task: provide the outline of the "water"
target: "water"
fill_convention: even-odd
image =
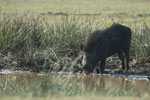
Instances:
[[[15,71],[5,70],[0,72],[0,95],[24,95],[41,96],[50,95],[48,94],[55,95],[90,95],[119,96],[150,96],[150,83],[147,76],[137,76],[131,75],[127,76],[123,75],[108,75],[110,74],[102,75],[95,75],[93,74],[85,76],[81,74],[63,73],[52,73],[50,74],[42,73],[23,72]]]

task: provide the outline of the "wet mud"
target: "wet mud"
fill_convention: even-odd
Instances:
[[[121,66],[121,62],[116,55],[107,59],[106,65],[105,67],[105,71],[108,73],[102,75],[98,73],[97,72],[98,67],[99,69],[99,64],[96,65],[94,70],[92,74],[91,72],[90,75],[106,76],[115,77],[126,77],[126,80],[150,80],[150,64],[148,63],[142,63],[134,61],[135,60],[130,61],[130,70],[126,71],[123,71]],[[64,61],[60,61],[60,62],[56,64],[59,66],[56,66],[57,69],[54,70],[50,69],[46,69],[46,67],[43,71],[42,67],[38,69],[40,71],[36,71],[27,67],[9,67],[11,66],[6,67],[0,66],[0,74],[5,74],[22,73],[27,72],[31,73],[33,72],[37,73],[43,72],[48,74],[51,73],[65,73],[70,74],[68,73],[77,74],[82,74],[82,70],[81,57],[79,57],[79,59],[74,60],[68,59],[70,60],[64,59]],[[56,65],[52,64],[48,66],[54,67],[53,66],[55,67],[55,66]]]

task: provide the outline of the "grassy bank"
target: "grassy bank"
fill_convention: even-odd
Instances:
[[[0,29],[0,45],[1,51],[0,49],[1,55],[1,64],[13,66],[24,66],[40,68],[40,66],[43,68],[53,66],[57,67],[57,69],[61,69],[62,65],[66,64],[66,61],[70,60],[78,54],[79,50],[79,46],[83,41],[85,37],[85,34],[89,32],[91,30],[90,25],[83,25],[85,24],[79,22],[78,18],[70,18],[66,17],[62,18],[60,23],[49,23],[43,18],[38,17],[29,15],[17,15],[15,16],[5,16],[1,17],[0,23],[2,23]]]
[[[54,0],[28,0],[24,1],[16,0],[11,1],[9,0],[0,0],[0,67],[21,67],[22,70],[29,69],[33,71],[37,71],[44,70],[48,71],[71,70],[70,66],[75,62],[75,59],[79,53],[79,48],[81,43],[84,43],[86,36],[91,32],[96,29],[101,29],[105,28],[109,26],[114,22],[129,26],[132,29],[133,33],[132,37],[131,56],[132,61],[139,62],[150,63],[150,52],[149,54],[150,46],[149,42],[150,26],[148,23],[144,23],[150,21],[150,14],[147,12],[150,8],[149,4],[149,0],[113,0],[79,0]]]
[[[89,20],[91,21],[84,19],[83,21],[82,17],[72,16],[65,16],[60,18],[59,21],[53,22],[47,21],[47,18],[39,16],[32,14],[22,14],[24,15],[19,15],[9,16],[5,15],[0,17],[0,24],[1,22],[0,29],[0,61],[1,66],[10,67],[21,67],[27,69],[31,69],[34,71],[38,71],[42,70],[51,71],[67,70],[71,70],[71,68],[70,67],[79,53],[80,43],[84,43],[86,36],[94,30],[109,27],[110,23],[106,24],[108,23],[102,24],[103,23],[94,22],[94,20]],[[145,24],[132,24],[126,25],[130,27],[131,27],[132,31],[133,31],[131,48],[131,56],[132,60],[144,62],[150,62],[150,52],[149,54],[150,46],[150,39],[148,38],[150,34],[150,27],[149,25],[144,23]]]

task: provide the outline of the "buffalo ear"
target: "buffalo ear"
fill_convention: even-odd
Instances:
[[[85,47],[82,43],[80,46],[80,50],[83,51],[85,51]]]

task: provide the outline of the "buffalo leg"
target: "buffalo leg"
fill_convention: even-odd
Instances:
[[[102,75],[105,71],[104,72],[105,67],[106,59],[102,59],[104,60],[101,60],[100,66],[101,72]]]
[[[118,51],[118,56],[120,59],[122,63],[122,67],[124,71],[125,69],[125,61],[124,63],[125,59],[123,58],[125,58],[123,54],[124,53],[120,51],[119,53]]]
[[[128,71],[129,69],[129,50],[125,50],[127,51],[124,51],[126,59],[126,65]]]

